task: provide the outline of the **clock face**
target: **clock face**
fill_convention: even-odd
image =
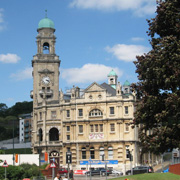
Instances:
[[[42,79],[42,82],[45,84],[49,84],[50,82],[50,78],[48,76],[44,76]]]

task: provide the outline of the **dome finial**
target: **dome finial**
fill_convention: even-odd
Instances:
[[[45,11],[45,18],[47,18],[47,8]]]

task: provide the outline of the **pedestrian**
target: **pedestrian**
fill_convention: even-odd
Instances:
[[[75,179],[73,177],[73,170],[70,170],[69,176],[70,180],[71,180]]]
[[[64,180],[68,180],[67,174],[63,179]]]
[[[57,173],[56,178],[55,176],[54,180],[62,180],[62,179],[59,173]]]

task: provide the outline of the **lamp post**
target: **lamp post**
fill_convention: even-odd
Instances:
[[[39,159],[39,178],[41,175],[40,169],[41,161],[41,154],[40,141],[40,133],[39,136],[39,145],[38,149]]]
[[[13,119],[13,167],[15,164],[15,160],[14,153],[15,155],[14,150],[14,117]]]
[[[139,161],[142,166],[142,148],[139,148]]]
[[[105,154],[103,154],[102,157],[102,162],[103,160],[105,164],[106,176],[106,180],[107,180],[107,163],[105,159]]]
[[[90,164],[90,180],[92,180],[91,169],[91,156],[89,160]]]

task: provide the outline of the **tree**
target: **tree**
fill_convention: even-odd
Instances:
[[[32,101],[30,102],[25,101],[23,102],[17,102],[15,105],[8,109],[8,114],[10,115],[19,116],[20,114],[31,113],[33,110],[33,105]]]
[[[174,148],[180,148],[180,138],[179,134],[180,130],[180,0],[159,0],[157,3],[156,17],[148,21],[149,27],[148,34],[150,38],[150,43],[152,47],[152,50],[141,56],[137,56],[137,61],[134,62],[136,66],[136,71],[138,74],[138,82],[132,86],[136,91],[138,100],[135,114],[134,125],[139,125],[139,133],[140,143],[144,150],[147,150],[156,153],[161,153]]]
[[[15,137],[17,136],[18,130],[19,120],[18,116],[22,114],[29,113],[31,113],[33,109],[32,101],[30,102],[25,101],[23,102],[18,102],[13,106],[9,108],[4,103],[0,103],[0,140],[5,140],[11,138],[12,138],[13,126],[14,126]]]
[[[8,107],[7,106],[6,104],[2,103],[0,103],[0,116],[4,117],[6,112],[7,112]]]

